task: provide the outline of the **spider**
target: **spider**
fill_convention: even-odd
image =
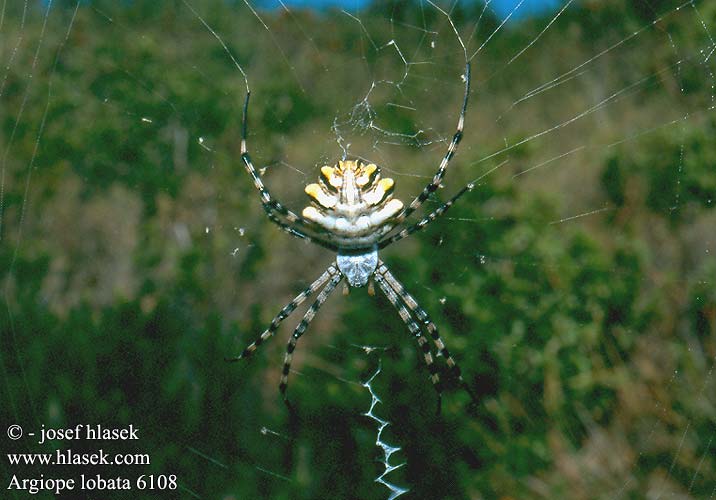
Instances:
[[[345,277],[349,287],[362,287],[368,284],[368,293],[374,295],[373,281],[378,285],[418,343],[429,371],[431,381],[438,395],[438,412],[440,408],[442,388],[430,345],[424,333],[426,331],[456,378],[475,401],[474,396],[464,381],[459,367],[445,345],[434,322],[378,256],[378,251],[420,230],[442,215],[463,195],[474,188],[474,183],[467,184],[451,198],[419,221],[401,228],[401,224],[428,199],[441,183],[462,136],[470,89],[470,65],[468,61],[463,78],[465,83],[463,99],[456,130],[445,154],[432,180],[407,207],[393,196],[394,180],[380,177],[380,168],[373,163],[367,163],[359,159],[342,159],[332,167],[321,167],[318,183],[309,184],[305,189],[311,203],[298,215],[273,198],[253,164],[247,148],[248,114],[250,91],[247,91],[243,109],[241,157],[247,171],[260,195],[262,205],[270,220],[290,234],[336,252],[336,261],[321,275],[282,309],[260,335],[237,356],[227,361],[237,361],[248,357],[265,341],[273,335],[281,323],[306,299],[320,290],[293,333],[287,345],[279,388],[285,403],[290,407],[286,394],[288,378],[294,350],[298,341],[330,294]]]

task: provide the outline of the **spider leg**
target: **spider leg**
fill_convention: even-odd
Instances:
[[[326,240],[317,236],[309,234],[303,230],[310,229],[310,224],[303,218],[284,206],[272,197],[269,191],[265,186],[258,172],[253,164],[247,149],[248,111],[250,92],[247,92],[243,110],[241,147],[241,157],[247,171],[252,178],[254,184],[260,195],[262,205],[270,220],[276,224],[282,229],[292,235],[312,242],[335,251],[338,247]],[[284,217],[288,222],[282,221],[279,216]]]
[[[285,402],[290,407],[286,395],[288,378],[294,350],[300,337],[302,336],[320,308],[327,299],[330,294],[344,277],[340,274],[335,274],[328,283],[318,295],[316,299],[307,310],[298,326],[296,328],[287,345],[279,388]]]
[[[462,106],[460,112],[456,131],[440,164],[432,180],[423,190],[395,219],[396,225],[404,220],[424,203],[427,199],[440,185],[446,173],[448,165],[454,154],[463,135],[464,123],[467,108],[470,89],[470,74],[471,70],[470,63],[467,61],[463,77],[465,81],[465,88]]]
[[[433,341],[438,351],[446,360],[446,362],[452,373],[474,402],[478,402],[476,396],[463,379],[461,370],[444,343],[440,336],[437,326],[430,318],[427,313],[417,302],[413,297],[388,269],[382,261],[379,261],[378,268],[375,275],[380,274],[388,285],[399,298],[402,303],[406,305],[415,316],[423,323],[430,334]]]
[[[392,235],[384,239],[378,243],[378,248],[382,249],[393,243],[394,243],[422,229],[430,223],[445,213],[460,197],[474,188],[474,183],[471,182],[464,187],[449,200],[441,205],[431,213],[416,223],[403,229],[399,232]]]
[[[304,300],[321,288],[331,277],[342,276],[335,265],[331,265],[325,272],[284,307],[272,320],[269,327],[258,336],[255,341],[246,347],[240,355],[230,358],[225,360],[233,362],[249,357],[262,343],[273,335],[282,321],[288,317]]]
[[[423,333],[418,322],[413,317],[403,301],[401,301],[397,294],[387,282],[382,271],[388,271],[384,265],[380,264],[374,276],[375,281],[391,303],[398,312],[401,319],[406,325],[410,331],[417,340],[423,354],[425,362],[430,374],[430,379],[437,393],[438,400],[437,409],[437,413],[440,413],[442,397],[442,386],[437,369],[435,365],[429,342]]]

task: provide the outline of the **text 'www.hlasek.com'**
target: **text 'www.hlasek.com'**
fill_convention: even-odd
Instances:
[[[177,490],[177,478],[175,474],[147,473],[151,462],[150,454],[134,450],[140,442],[140,431],[133,425],[121,428],[113,428],[98,424],[81,424],[64,428],[49,428],[42,425],[37,432],[25,432],[22,426],[14,424],[7,427],[7,440],[26,447],[6,454],[10,478],[5,489],[35,494],[48,492],[57,495],[81,491],[148,491]]]

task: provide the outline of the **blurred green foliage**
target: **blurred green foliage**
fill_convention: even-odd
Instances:
[[[138,2],[120,6],[101,1],[79,7],[69,38],[61,45],[74,9],[72,1],[55,4],[34,81],[27,77],[43,20],[36,11],[22,28],[6,21],[6,40],[23,42],[17,63],[9,69],[0,101],[3,151],[8,148],[0,257],[5,307],[2,314],[3,422],[59,427],[85,423],[140,427],[141,440],[112,450],[151,453],[150,473],[177,474],[181,485],[201,498],[383,498],[373,423],[363,416],[371,399],[360,385],[380,362],[383,370],[375,389],[384,400],[377,413],[393,422],[386,435],[406,465],[389,478],[411,490],[410,498],[638,498],[671,493],[683,498],[709,498],[716,482],[713,436],[716,423],[713,365],[716,353],[716,269],[712,255],[716,182],[716,143],[708,64],[673,65],[679,58],[657,34],[628,38],[631,32],[650,23],[669,2],[585,2],[566,12],[546,34],[577,63],[594,56],[588,49],[628,39],[640,62],[629,65],[615,59],[610,89],[624,89],[631,75],[650,75],[637,99],[620,102],[619,114],[655,111],[663,100],[707,116],[662,127],[626,144],[594,149],[586,164],[560,185],[550,172],[531,185],[518,183],[505,169],[486,177],[440,222],[386,253],[385,260],[432,315],[480,400],[476,406],[455,386],[445,394],[442,416],[434,416],[436,399],[408,331],[387,302],[354,289],[347,301],[333,296],[302,342],[288,394],[298,409],[294,419],[280,403],[276,389],[283,343],[279,338],[241,365],[223,363],[266,326],[273,315],[329,262],[332,256],[285,236],[266,222],[253,187],[239,165],[240,109],[245,84],[219,43],[181,2]],[[323,152],[310,131],[327,131],[342,94],[360,96],[349,72],[323,71],[347,55],[373,65],[376,52],[355,49],[360,27],[345,15],[291,12],[301,31],[285,15],[263,14],[287,52],[279,59],[271,36],[251,36],[263,27],[231,2],[199,2],[202,14],[250,75],[252,85],[251,138],[266,165],[277,165],[287,156],[314,163]],[[480,70],[502,63],[536,37],[545,23],[536,19],[495,38],[478,69],[466,140],[457,157],[445,197],[471,176],[466,167],[483,162],[490,140],[514,142],[557,123],[552,112],[571,97],[571,86],[501,131],[480,128],[480,146],[469,144],[469,130],[481,115],[496,116],[500,99],[513,100],[522,83],[517,77],[498,87],[480,77]],[[411,2],[376,2],[361,19],[438,26],[444,18]],[[689,51],[716,19],[716,9],[704,5],[700,22],[668,20],[674,46]],[[604,213],[573,224],[563,220],[564,201],[584,187],[584,176],[595,180],[586,207],[605,207]],[[562,73],[559,58],[545,50],[519,60],[525,78]],[[399,161],[430,175],[441,153],[406,147]],[[516,167],[537,162],[540,144],[533,140],[508,152]],[[618,120],[586,130],[596,140],[608,132],[622,139],[649,127],[618,129]],[[407,134],[419,130],[408,112],[398,109],[383,122]],[[464,5],[452,15],[459,29],[471,26],[481,9]],[[294,192],[306,179],[268,177],[279,192]],[[451,95],[430,96],[452,121]],[[479,36],[486,38],[499,23],[486,17]],[[53,468],[54,477],[77,475],[76,468]],[[676,94],[664,68],[682,77]],[[145,498],[190,498],[188,491]],[[72,450],[91,452],[95,445],[80,441]],[[48,451],[20,441],[18,451]],[[21,19],[17,6],[8,6],[7,19]],[[28,476],[37,470],[14,468],[5,472]],[[295,80],[312,82],[314,91],[306,92]],[[289,60],[296,80],[284,77]],[[567,129],[565,144],[581,130]],[[381,346],[368,355],[361,346]]]

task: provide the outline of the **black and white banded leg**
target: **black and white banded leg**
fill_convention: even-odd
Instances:
[[[463,379],[461,370],[447,348],[439,333],[437,326],[430,318],[426,311],[420,306],[414,298],[387,268],[380,259],[376,273],[381,275],[389,286],[398,296],[402,304],[405,304],[415,316],[424,324],[441,356],[445,359],[447,364],[453,375],[476,403],[477,399]]]
[[[393,235],[386,238],[378,243],[378,248],[382,249],[393,243],[394,243],[424,228],[430,223],[443,215],[461,196],[475,188],[473,183],[469,183],[464,187],[450,199],[446,202],[442,204],[432,212],[416,223],[408,227]]]
[[[328,283],[318,295],[316,299],[307,310],[298,326],[296,328],[287,345],[279,388],[284,400],[288,405],[286,394],[289,373],[294,350],[300,337],[302,336],[320,308],[327,299],[330,294],[344,277],[340,273],[333,276]]]
[[[232,358],[227,358],[227,361],[237,361],[249,357],[262,343],[273,335],[282,321],[288,317],[294,310],[310,296],[325,285],[331,278],[341,277],[340,271],[332,264],[325,272],[284,307],[273,319],[269,327],[257,337],[255,341],[248,345],[240,355]]]
[[[437,370],[428,340],[423,333],[419,324],[411,314],[407,307],[400,299],[397,294],[387,282],[383,275],[376,271],[374,278],[380,289],[386,296],[392,305],[398,312],[401,319],[406,325],[410,331],[417,340],[430,375],[430,379],[437,393],[438,401],[437,408],[437,412],[440,412],[442,396],[442,387],[438,371]]]
[[[428,198],[440,185],[446,173],[448,165],[455,153],[463,135],[465,117],[468,103],[470,88],[470,74],[471,70],[470,63],[466,62],[465,73],[463,76],[465,83],[465,90],[461,109],[458,120],[457,129],[439,166],[432,180],[414,200],[400,213],[396,219],[396,224],[400,223],[421,206]]]
[[[250,92],[247,92],[244,105],[243,113],[241,147],[241,156],[247,171],[251,177],[255,186],[259,193],[262,205],[269,219],[285,231],[296,237],[308,240],[323,247],[336,251],[336,245],[316,235],[308,234],[312,227],[311,223],[289,209],[272,197],[269,191],[265,186],[249,155],[247,147],[248,119],[248,111]],[[280,219],[285,218],[286,222]]]

